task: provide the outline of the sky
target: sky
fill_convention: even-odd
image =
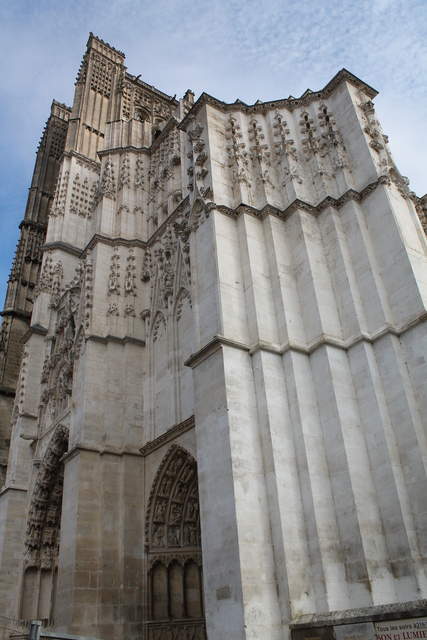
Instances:
[[[427,192],[427,0],[252,0],[72,0],[0,0],[0,307],[5,296],[6,286],[19,234],[18,225],[23,218],[39,140],[53,99],[72,105],[75,80],[90,31],[125,54],[128,71],[168,94],[181,97],[189,87],[198,96],[204,91],[226,102],[233,102],[238,98],[247,103],[299,96],[308,88],[314,91],[322,88],[343,66],[379,91],[375,107],[398,167],[411,180],[411,188],[420,196]]]

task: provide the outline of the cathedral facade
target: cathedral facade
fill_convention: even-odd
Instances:
[[[271,102],[226,104],[204,93],[195,101],[190,90],[178,101],[127,72],[123,54],[91,34],[78,75],[72,109],[54,100],[38,152],[32,184],[8,287],[0,334],[0,473],[0,615],[22,620],[39,619],[51,630],[103,639],[186,640],[285,640],[324,639],[407,640],[391,634],[398,629],[427,629],[427,333],[427,197],[417,198],[395,165],[372,102],[377,91],[342,69],[322,90]]]

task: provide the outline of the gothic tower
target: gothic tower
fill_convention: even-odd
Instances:
[[[42,257],[40,248],[45,243],[48,215],[54,195],[62,155],[64,150],[70,113],[70,109],[54,100],[51,107],[51,114],[46,124],[37,153],[36,162],[24,217],[20,225],[20,235],[9,279],[0,332],[0,487],[4,485],[10,440],[10,428],[13,404],[23,349],[22,339],[29,327],[34,298],[34,289],[37,283]]]

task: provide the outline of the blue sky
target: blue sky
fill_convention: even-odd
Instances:
[[[90,31],[125,53],[128,70],[166,93],[181,97],[189,87],[198,95],[204,91],[230,103],[238,98],[248,103],[300,95],[308,88],[320,90],[343,66],[381,92],[375,101],[377,112],[400,171],[411,179],[411,188],[420,196],[427,192],[427,5],[425,0],[296,0],[213,0],[202,2],[191,0],[73,0],[0,0],[0,307],[4,299],[6,284],[18,236],[18,225],[23,216],[35,158],[35,153],[53,98],[71,106],[75,79]]]

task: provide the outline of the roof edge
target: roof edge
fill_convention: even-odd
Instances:
[[[263,102],[258,101],[251,106],[238,99],[233,103],[226,103],[213,97],[206,93],[202,93],[189,112],[181,122],[179,128],[185,131],[191,121],[206,103],[222,111],[230,111],[234,109],[248,113],[262,113],[272,108],[286,107],[289,111],[301,106],[305,106],[314,101],[327,97],[343,82],[348,82],[357,88],[362,89],[371,100],[378,95],[377,91],[369,85],[343,67],[322,89],[317,91],[306,90],[299,99],[291,96],[289,98]]]

